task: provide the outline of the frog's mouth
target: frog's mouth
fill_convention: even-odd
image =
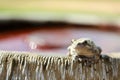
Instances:
[[[81,44],[81,45],[75,47],[75,50],[77,54],[86,56],[90,57],[93,56],[94,52],[93,54],[93,49],[89,48],[91,47],[85,46]]]

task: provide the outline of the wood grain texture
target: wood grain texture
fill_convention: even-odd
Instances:
[[[118,54],[114,54],[102,55],[102,56],[98,63],[92,64],[91,66],[87,66],[87,63],[83,61],[80,62],[76,61],[72,61],[71,58],[67,57],[62,57],[44,56],[40,56],[40,55],[27,52],[15,52],[5,51],[1,51],[0,54],[0,80],[119,80],[120,76],[120,57],[118,52]],[[114,55],[116,56],[113,56]]]

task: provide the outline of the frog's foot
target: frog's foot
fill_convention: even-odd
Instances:
[[[82,61],[82,57],[81,59],[78,55],[74,55],[73,57],[72,55],[72,60],[76,62],[76,61],[81,62]]]
[[[78,55],[80,56],[77,56],[78,60],[78,62],[80,58],[83,63],[83,65],[91,67],[91,65],[95,64],[100,60],[95,57],[87,57],[82,55]]]

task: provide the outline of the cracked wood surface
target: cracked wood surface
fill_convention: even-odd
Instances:
[[[119,80],[120,76],[120,54],[118,53],[114,53],[102,55],[102,56],[98,63],[94,64],[93,64],[90,66],[86,66],[86,62],[80,61],[82,62],[75,62],[71,60],[72,59],[68,57],[52,56],[42,56],[37,54],[26,52],[20,52],[4,51],[0,51],[0,76],[1,80]]]

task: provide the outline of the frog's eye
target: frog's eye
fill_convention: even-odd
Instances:
[[[80,43],[76,44],[79,45],[83,45]]]
[[[83,44],[85,45],[89,43],[86,41],[85,40],[82,44]]]

